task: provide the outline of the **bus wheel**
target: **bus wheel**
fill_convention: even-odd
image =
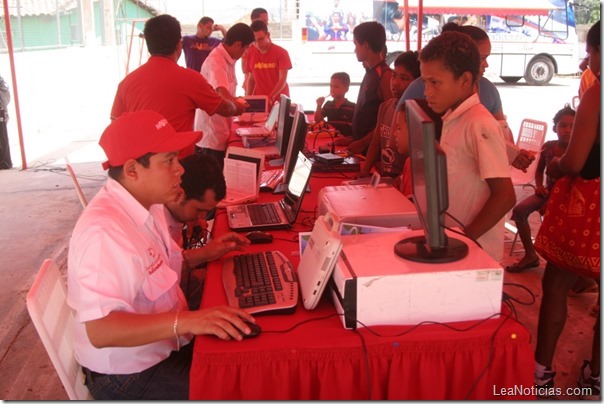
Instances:
[[[515,83],[519,81],[522,77],[514,76],[506,76],[500,78],[506,83]]]
[[[550,82],[554,74],[554,66],[552,62],[549,58],[542,56],[538,56],[531,60],[531,61],[527,67],[524,78],[529,85],[544,85]]]

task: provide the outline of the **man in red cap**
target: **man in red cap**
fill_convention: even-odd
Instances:
[[[140,111],[125,114],[111,123],[103,133],[99,142],[108,158],[102,166],[110,171],[106,184],[91,201],[76,224],[70,242],[68,260],[68,303],[75,313],[73,340],[77,359],[84,369],[86,383],[95,399],[188,399],[189,372],[192,355],[192,336],[203,334],[212,334],[222,339],[242,339],[240,331],[247,334],[251,331],[244,321],[253,321],[253,317],[241,310],[224,306],[205,310],[189,311],[179,284],[183,258],[181,249],[172,240],[165,223],[154,219],[163,212],[163,204],[178,200],[184,196],[180,185],[183,168],[177,159],[178,151],[200,140],[199,132],[176,132],[164,117],[156,112]]]
[[[177,132],[193,131],[195,112],[198,107],[209,115],[233,116],[242,114],[247,104],[243,98],[226,99],[219,95],[200,73],[178,65],[177,62],[182,52],[181,26],[177,19],[172,16],[165,14],[150,19],[145,23],[144,36],[150,56],[147,62],[126,76],[118,86],[111,113],[112,120],[124,113],[141,110],[152,110],[160,113],[167,119]],[[193,144],[186,147],[180,154],[181,158],[193,153],[195,149]]]

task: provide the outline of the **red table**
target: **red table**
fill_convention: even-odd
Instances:
[[[256,316],[257,322],[264,330],[258,337],[241,341],[224,341],[208,336],[196,337],[190,380],[190,398],[196,400],[365,400],[415,400],[533,398],[524,396],[502,394],[501,390],[515,387],[529,389],[533,384],[533,356],[528,329],[507,316],[483,321],[412,326],[385,326],[351,331],[344,328],[327,293],[314,311],[308,311],[299,303],[295,314]],[[297,232],[311,231],[316,216],[317,196],[322,187],[339,183],[347,177],[352,178],[354,173],[320,173],[311,177],[310,192],[305,195],[301,210],[293,230],[272,231],[275,238],[272,244],[250,246],[249,251],[279,250],[286,255],[296,268],[299,262]],[[201,307],[205,308],[228,303],[222,285],[222,260],[209,264]],[[215,218],[215,234],[228,231],[226,214],[221,209]],[[283,197],[261,193],[262,202]],[[241,145],[238,137],[232,136],[229,145]],[[312,149],[313,140],[310,136],[307,142]]]
[[[507,316],[481,321],[413,326],[388,326],[364,328],[354,331],[344,329],[329,296],[324,295],[316,310],[306,311],[300,303],[294,314],[256,316],[263,331],[258,337],[241,341],[224,341],[208,336],[196,337],[190,377],[190,398],[198,400],[264,400],[311,399],[332,400],[375,399],[414,400],[473,399],[523,399],[532,397],[502,394],[502,389],[523,388],[528,392],[533,384],[533,357],[528,329]],[[314,174],[311,180],[311,192],[305,196],[302,209],[293,231],[274,231],[275,240],[271,245],[251,245],[248,251],[281,250],[296,267],[299,262],[297,231],[310,231],[314,222],[317,194],[322,186],[338,183],[338,178],[345,179],[341,174]],[[221,280],[222,261],[209,264],[202,304],[202,309],[227,303]],[[216,216],[214,231],[219,234],[229,228],[223,211]],[[277,196],[262,194],[261,199],[271,200]]]

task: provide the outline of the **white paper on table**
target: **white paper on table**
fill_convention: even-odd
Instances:
[[[229,194],[246,195],[255,195],[258,187],[257,180],[257,167],[255,163],[226,158],[224,161],[224,171],[226,186]]]

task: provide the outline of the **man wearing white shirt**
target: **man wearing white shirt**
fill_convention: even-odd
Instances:
[[[75,319],[73,339],[76,358],[83,367],[86,384],[95,399],[187,399],[193,335],[212,334],[222,339],[242,340],[240,331],[247,333],[251,331],[243,320],[254,321],[245,311],[223,306],[205,310],[189,311],[179,284],[183,253],[172,239],[166,225],[154,219],[156,210],[163,210],[162,204],[182,199],[181,176],[184,171],[177,158],[178,152],[199,139],[199,132],[176,132],[161,114],[150,111],[139,111],[124,114],[112,122],[103,133],[99,142],[108,159],[102,166],[110,171],[107,183],[91,201],[76,224],[70,241],[68,261],[68,304],[74,311]]]
[[[237,82],[235,70],[235,64],[254,41],[254,33],[248,25],[241,23],[237,23],[228,30],[223,43],[213,50],[208,56],[201,68],[201,73],[223,98],[245,105],[244,99],[235,97]],[[202,140],[197,143],[197,151],[214,156],[219,162],[222,168],[228,139],[232,131],[232,118],[215,115],[210,116],[199,108],[196,112],[195,130],[201,130],[204,134]]]

